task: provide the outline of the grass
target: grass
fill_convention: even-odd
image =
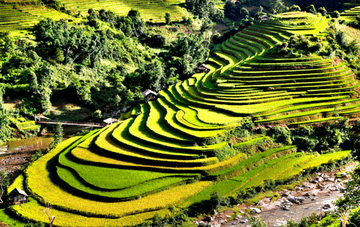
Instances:
[[[163,217],[170,212],[166,209],[143,213],[133,215],[115,219],[111,218],[104,218],[88,217],[52,208],[50,211],[51,215],[54,215],[56,218],[54,222],[55,225],[64,226],[105,226],[103,225],[112,226],[126,226],[139,224],[149,220],[156,214],[158,214]],[[33,221],[39,222],[48,223],[48,217],[42,212],[46,208],[33,199],[29,199],[31,200],[27,203],[23,204],[20,206],[15,206],[10,209],[14,210],[19,215],[23,218]]]
[[[126,16],[131,9],[139,10],[142,16],[146,21],[159,23],[160,22],[165,23],[165,13],[170,13],[172,21],[182,21],[182,17],[188,15],[185,9],[178,5],[185,2],[182,0],[169,0],[164,2],[162,1],[153,1],[151,2],[143,0],[104,0],[100,2],[88,1],[84,1],[76,2],[65,0],[60,0],[59,3],[64,5],[67,10],[75,11],[76,12],[80,11],[83,16],[86,16],[89,8],[93,8],[95,10],[105,9],[106,10],[110,10],[117,14],[122,16]]]
[[[71,172],[76,172],[77,178],[73,177],[69,179],[67,178],[68,174],[65,177],[58,172],[59,177],[65,182],[71,184],[75,184],[74,180],[77,181],[80,179],[87,185],[96,189],[117,190],[127,188],[135,185],[140,184],[146,181],[150,181],[154,179],[167,177],[169,176],[173,176],[173,174],[158,172],[145,171],[128,169],[123,169],[102,167],[89,165],[78,163],[72,161],[68,157],[71,151],[81,140],[62,152],[59,156],[59,164],[67,169],[73,170]],[[92,139],[90,135],[88,139]],[[65,170],[60,173],[66,172]]]
[[[1,223],[7,224],[8,226],[15,227],[24,227],[28,224],[25,222],[23,222],[19,220],[14,218],[8,214],[5,210],[6,209],[0,209],[0,217]]]
[[[279,180],[292,178],[293,177],[301,173],[303,169],[308,169],[330,162],[330,160],[334,161],[342,159],[350,155],[351,151],[341,151],[339,152],[331,153],[320,155],[301,166],[295,166],[294,164],[293,169],[292,169],[285,174],[283,174],[280,178],[279,176]]]
[[[95,142],[95,144],[100,151],[101,151],[102,155],[115,158],[121,159],[126,161],[130,161],[139,163],[152,163],[153,166],[159,164],[163,166],[181,166],[186,165],[207,164],[218,161],[214,158],[191,160],[181,160],[160,158],[154,157],[147,155],[135,152],[129,149],[120,146],[112,141],[111,136],[112,138],[112,133],[113,129],[119,125],[117,124],[113,124],[105,131],[99,135]],[[130,121],[133,119],[129,119],[126,121]],[[119,126],[124,125],[123,123]]]
[[[172,177],[166,177],[158,179],[153,179],[149,178],[137,185],[133,185],[127,188],[116,190],[105,190],[104,186],[100,184],[101,188],[95,188],[82,183],[81,181],[71,170],[57,166],[57,173],[64,182],[66,184],[80,193],[85,195],[90,198],[93,198],[98,200],[111,201],[130,200],[139,198],[144,196],[178,184],[194,179],[190,177],[178,177],[174,176]],[[120,182],[124,179],[125,183],[127,179],[123,177],[118,181]],[[129,176],[134,178],[134,174],[130,174]],[[121,185],[120,187],[125,187],[125,185]],[[118,179],[114,179],[115,182]],[[137,175],[135,177],[138,178]]]
[[[52,162],[53,158],[57,156],[57,154],[80,138],[76,137],[67,140],[59,145],[56,149],[50,152],[31,165],[26,171],[27,189],[31,189],[31,193],[41,197],[47,201],[50,201],[54,208],[58,207],[66,210],[70,210],[77,213],[87,213],[95,215],[105,215],[122,216],[139,211],[164,208],[195,194],[199,191],[208,186],[212,182],[199,182],[182,186],[178,186],[141,199],[127,202],[112,203],[111,207],[106,203],[94,201],[76,196],[64,190],[52,182],[52,174],[48,175],[48,162]]]

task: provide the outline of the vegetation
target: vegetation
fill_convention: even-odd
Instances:
[[[131,225],[144,223],[152,217],[153,225],[170,222],[174,225],[190,216],[238,203],[282,184],[294,181],[302,174],[307,174],[341,165],[352,160],[351,154],[358,155],[360,125],[357,121],[351,127],[345,119],[358,117],[359,106],[356,56],[359,52],[352,43],[347,42],[335,23],[328,22],[326,9],[318,9],[322,14],[313,14],[316,9],[312,5],[306,9],[312,13],[289,12],[275,15],[262,22],[265,14],[260,8],[255,16],[245,9],[238,9],[243,15],[239,22],[247,27],[220,44],[211,46],[206,30],[209,23],[220,20],[223,15],[212,1],[186,1],[186,7],[202,21],[198,34],[180,34],[173,40],[167,39],[147,26],[137,10],[132,10],[125,16],[102,10],[88,10],[86,18],[77,25],[63,21],[44,20],[34,27],[35,42],[14,40],[9,36],[4,37],[5,47],[1,57],[2,82],[5,86],[5,93],[25,97],[23,107],[28,113],[47,112],[50,108],[52,95],[68,93],[93,109],[99,118],[103,110],[117,110],[123,107],[135,106],[124,120],[101,129],[64,141],[31,165],[9,188],[20,187],[33,196],[28,203],[8,208],[13,214],[26,220],[47,223],[47,217],[36,211],[46,207],[47,201],[51,202],[57,225],[110,225]],[[142,100],[142,93],[146,88],[158,92],[156,100]],[[272,10],[279,12],[287,10],[281,1],[272,1]],[[241,4],[228,2],[225,6],[225,15]],[[173,24],[173,14],[164,14],[167,24]],[[60,124],[57,128],[57,144],[61,139]],[[188,212],[176,214],[176,209],[188,208]],[[261,126],[274,124],[269,131]],[[312,124],[326,122],[320,127]],[[289,128],[295,125],[306,125],[296,128]],[[290,127],[278,126],[279,122]],[[263,225],[259,220],[255,225]],[[292,10],[299,10],[295,5]]]

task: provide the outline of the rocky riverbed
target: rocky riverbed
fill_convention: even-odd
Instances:
[[[319,173],[309,181],[300,183],[291,190],[286,189],[278,192],[280,196],[277,200],[267,197],[261,199],[258,203],[251,206],[240,204],[236,207],[240,210],[240,214],[234,214],[233,210],[226,210],[226,211],[202,218],[194,223],[199,226],[223,227],[235,226],[242,227],[250,227],[246,213],[245,215],[246,210],[251,210],[251,216],[260,217],[270,226],[277,227],[277,226],[286,225],[287,221],[292,220],[298,223],[301,219],[314,213],[321,214],[321,213],[335,209],[335,207],[332,202],[336,200],[341,194],[340,190],[345,187],[344,183],[348,181],[349,177],[346,172],[354,168],[356,164],[352,164],[345,167],[346,168],[342,173],[337,175],[338,170],[326,173]]]

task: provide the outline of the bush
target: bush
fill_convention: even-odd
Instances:
[[[320,12],[322,16],[326,16],[327,14],[327,9],[326,11],[325,7],[320,7],[318,10],[319,14]]]
[[[281,143],[285,145],[287,145],[292,144],[291,133],[292,132],[288,129],[290,128],[279,126],[275,126],[269,130],[270,136],[272,136],[277,143]]]
[[[310,5],[306,7],[306,12],[312,13],[316,14],[314,13],[318,13],[317,12],[314,5],[312,4],[310,4]]]
[[[340,15],[339,11],[335,10],[333,13],[333,18],[339,18],[340,16]]]
[[[263,218],[257,217],[253,217],[249,216],[246,218],[248,218],[250,226],[253,227],[267,227],[266,221],[265,223],[262,219]]]
[[[290,8],[290,11],[301,11],[301,10],[300,6],[296,5],[292,5]]]

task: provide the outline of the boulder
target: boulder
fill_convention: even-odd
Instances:
[[[311,189],[316,188],[316,186],[310,183],[306,182],[305,181],[302,185],[302,187]]]
[[[330,209],[331,208],[331,204],[327,204],[329,203],[325,204],[324,204],[322,208],[325,209]]]
[[[345,173],[341,173],[340,177],[341,175],[341,178],[347,178],[348,176],[348,174],[344,172]]]
[[[248,221],[248,219],[243,219],[238,222],[242,223],[247,223]]]
[[[302,203],[305,199],[304,197],[295,197],[291,195],[290,194],[287,198],[290,202],[298,204]]]
[[[256,214],[260,214],[261,212],[261,210],[257,208],[251,208],[251,211]]]

